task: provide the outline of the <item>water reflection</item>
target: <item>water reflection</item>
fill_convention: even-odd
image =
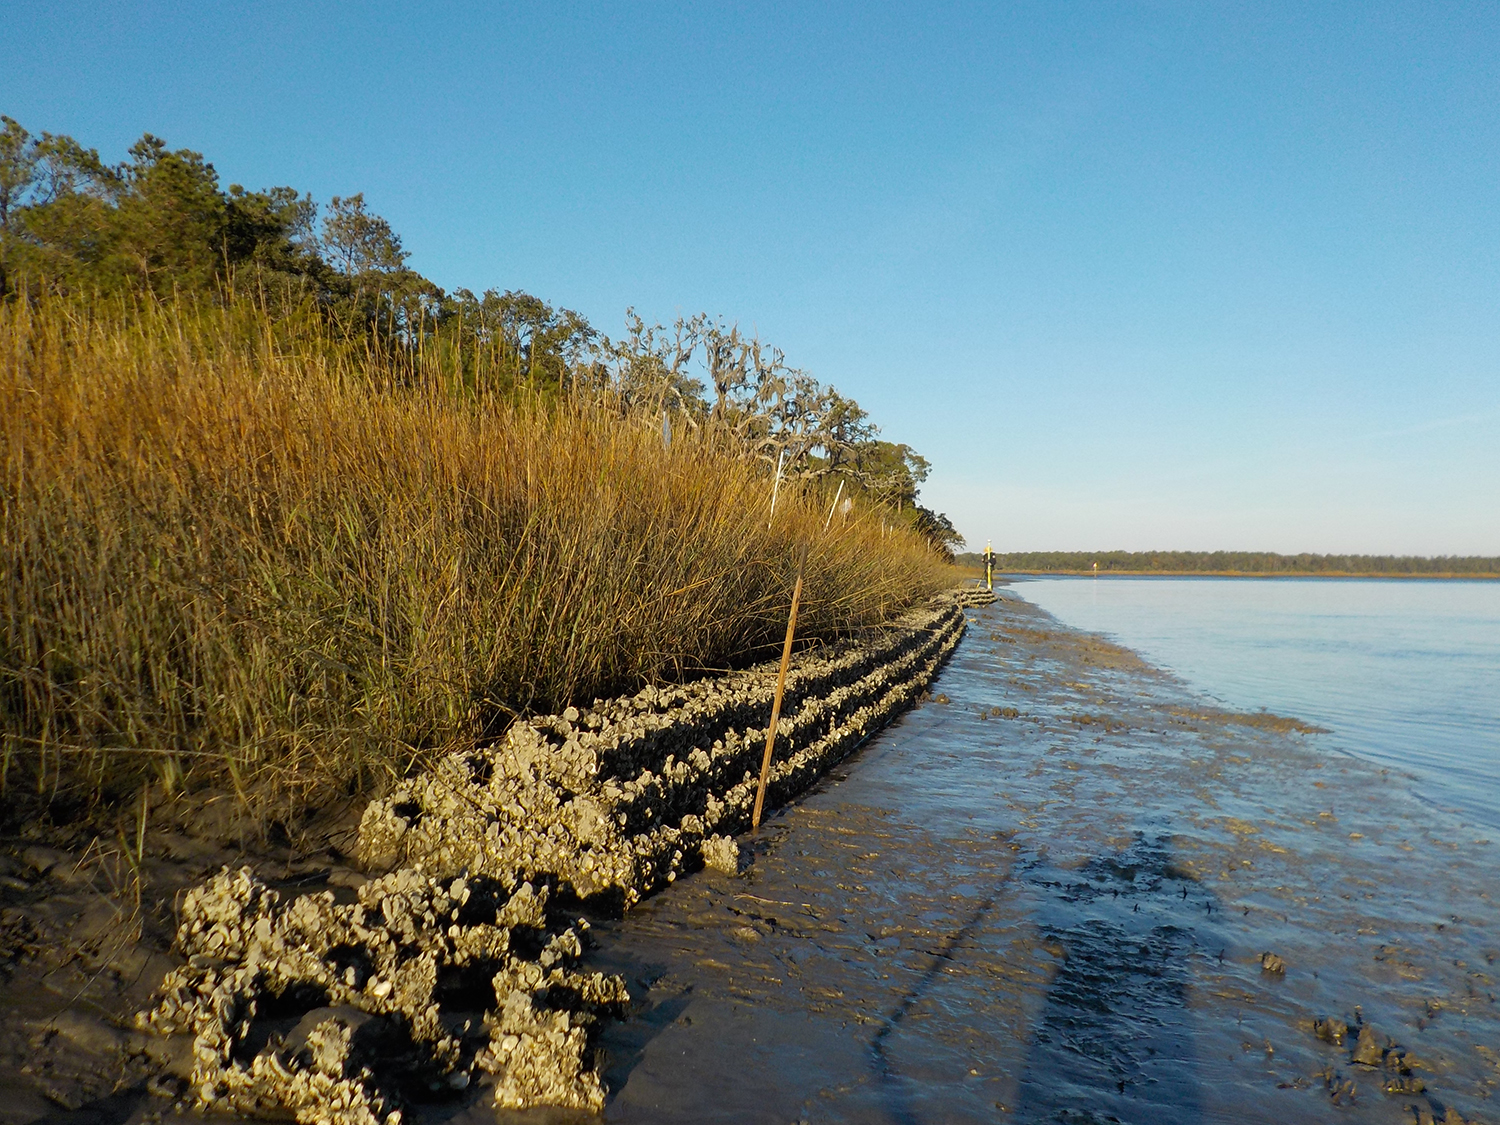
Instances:
[[[1500,582],[1443,580],[1142,578],[1077,579],[1047,578],[1021,582],[1013,589],[1070,625],[1107,634],[1233,707],[1249,710],[1264,707],[1333,728],[1332,745],[1391,767],[1420,770],[1431,797],[1500,829]]]

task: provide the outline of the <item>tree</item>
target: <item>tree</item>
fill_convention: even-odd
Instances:
[[[169,151],[161,139],[146,133],[129,151],[132,161],[120,169],[122,185],[114,217],[116,229],[113,253],[120,271],[135,274],[143,287],[164,294],[177,290],[194,291],[209,287],[227,262],[228,209],[213,165],[205,162],[201,154],[188,150]]]
[[[10,117],[0,115],[0,171],[0,233],[10,228],[12,210],[20,205],[36,178],[37,144],[26,130]]]
[[[368,209],[363,193],[332,199],[317,232],[318,208],[310,196],[285,186],[250,192],[237,183],[222,192],[214,165],[147,133],[129,151],[129,160],[113,168],[72,138],[44,133],[37,139],[9,117],[0,117],[0,297],[18,277],[52,290],[185,292],[231,301],[247,271],[259,286],[278,285],[311,296],[322,314],[389,355],[401,377],[432,379],[455,390],[571,394],[657,425],[667,410],[715,444],[806,481],[826,480],[894,509],[944,552],[960,541],[947,518],[920,506],[917,496],[930,466],[909,447],[885,441],[860,404],[787,362],[783,352],[733,324],[701,313],[664,328],[627,311],[627,339],[615,344],[600,335],[582,315],[524,292],[460,289],[452,296],[406,265],[408,256],[390,223]]]
[[[393,272],[403,268],[408,255],[403,249],[399,238],[385,219],[368,211],[362,192],[346,198],[337,196],[332,198],[324,225],[322,245],[333,267],[347,277],[356,278],[371,272]]]
[[[317,206],[310,195],[301,195],[291,187],[276,187],[256,192],[248,191],[239,184],[231,184],[226,202],[226,242],[229,261],[236,263],[251,263],[281,272],[306,273],[314,270],[314,263],[320,264],[315,228]]]
[[[916,505],[920,484],[926,481],[930,471],[930,463],[909,446],[875,439],[862,443],[856,450],[854,474],[874,499],[902,510]]]
[[[0,295],[7,291],[12,276],[24,272],[41,278],[75,276],[97,267],[110,243],[111,201],[118,183],[118,174],[104,166],[95,151],[85,149],[70,137],[43,133],[38,140],[10,117],[2,117],[0,136]]]
[[[25,130],[7,120],[0,152],[0,177],[5,181],[5,257],[8,270],[25,272],[41,283],[57,287],[107,290],[134,286],[164,294],[177,290],[196,291],[214,283],[226,260],[226,204],[213,166],[191,150],[170,151],[163,140],[147,133],[129,149],[130,161],[111,168],[72,138],[44,133],[39,141],[30,142]]]
[[[698,348],[701,325],[706,318],[700,315],[690,319],[679,318],[670,330],[659,324],[648,326],[632,307],[626,310],[627,338],[617,343],[601,337],[599,350],[615,364],[612,372],[601,372],[595,386],[611,395],[614,405],[626,413],[639,413],[652,418],[668,410],[678,414],[691,426],[699,426],[704,415],[704,381],[690,374],[693,357]]]
[[[964,545],[964,537],[958,532],[946,515],[918,505],[914,510],[913,530],[926,539],[933,548],[948,561],[952,561],[954,557],[954,548]]]
[[[622,410],[640,410],[654,420],[665,408],[679,412],[691,427],[706,427],[713,439],[769,464],[779,465],[787,475],[807,480],[838,477],[851,492],[856,490],[898,510],[913,509],[930,464],[909,447],[879,440],[879,431],[860,404],[785,362],[783,352],[704,314],[678,319],[672,328],[646,324],[632,309],[627,313],[628,337],[617,344],[604,339],[602,350],[613,362],[611,377],[602,388]]]
[[[114,202],[120,186],[119,171],[105,167],[95,150],[86,149],[72,138],[44,133],[35,141],[18,125],[6,124],[6,176],[11,186],[5,225],[0,230],[0,294],[8,290],[16,275],[29,276],[36,283],[63,287],[89,283],[95,288],[108,288],[102,277],[105,261],[114,242]]]
[[[526,386],[533,389],[560,390],[574,385],[576,379],[592,375],[590,363],[599,334],[579,312],[557,308],[526,292],[487,290],[481,298],[461,288],[436,311],[445,333],[456,335],[461,346],[483,357],[492,390]]]

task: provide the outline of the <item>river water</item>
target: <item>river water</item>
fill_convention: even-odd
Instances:
[[[1431,580],[1147,578],[1054,578],[1018,581],[1014,591],[1070,625],[1105,634],[1226,705],[1241,709],[1266,708],[1332,728],[1323,744],[1414,773],[1426,798],[1500,829],[1500,582]]]
[[[1016,597],[1018,585],[993,606],[970,611],[970,629],[926,701],[889,726],[800,800],[774,813],[749,845],[754,862],[738,877],[706,871],[681,880],[617,920],[596,919],[591,964],[627,977],[633,1008],[601,1034],[609,1122],[1408,1122],[1500,1118],[1490,1101],[1500,1079],[1496,850],[1484,826],[1431,800],[1425,782],[1380,761],[1343,752],[1350,736],[1331,710],[1332,736],[1257,709],[1272,696],[1240,698],[1221,683],[1179,678]],[[1339,1018],[1353,1029],[1342,1044],[1317,1036],[1316,1020]],[[1357,1063],[1354,1039],[1364,1025],[1368,1045]]]

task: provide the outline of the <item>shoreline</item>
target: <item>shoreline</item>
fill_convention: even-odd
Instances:
[[[518,723],[495,748],[455,754],[383,801],[352,802],[325,827],[319,848],[236,847],[152,829],[112,864],[91,845],[80,854],[40,842],[14,841],[0,861],[4,879],[0,926],[9,963],[0,1028],[0,1087],[22,1095],[0,1121],[30,1121],[46,1103],[75,1110],[123,1096],[158,1112],[291,1113],[302,1121],[399,1122],[403,1106],[483,1089],[497,1108],[558,1107],[597,1112],[605,1100],[591,1052],[596,1031],[629,1001],[619,980],[580,967],[588,926],[575,912],[588,904],[617,910],[707,863],[735,871],[745,854],[732,836],[746,829],[774,678],[771,664]],[[890,624],[874,640],[808,650],[794,657],[769,796],[773,808],[799,793],[918,698],[964,634],[965,606],[988,595],[956,589]],[[135,871],[135,915],[109,898]],[[458,994],[443,981],[469,981]]]
[[[1495,1018],[1452,964],[1482,965],[1488,907],[1459,892],[1476,877],[1467,851],[1449,859],[1451,828],[1366,762],[1321,754],[1304,722],[1221,710],[1130,650],[1061,623],[1020,598],[953,608],[970,638],[918,661],[943,690],[896,721],[836,744],[755,837],[690,853],[649,815],[604,851],[650,862],[616,870],[651,896],[634,911],[578,896],[554,870],[462,875],[410,866],[455,836],[441,825],[383,876],[353,870],[362,809],[351,804],[320,855],[239,852],[179,836],[148,835],[143,852],[158,893],[144,941],[118,940],[100,859],[12,845],[1,860],[6,936],[29,919],[38,927],[0,985],[0,1122],[13,1125],[63,1111],[195,1121],[200,1109],[394,1125],[399,1098],[407,1125],[471,1113],[554,1104],[624,1122],[691,1122],[730,1106],[799,1120],[799,1099],[835,1086],[845,1101],[818,1101],[829,1120],[864,1120],[905,1107],[948,1120],[993,1120],[995,1104],[1053,1110],[1066,1089],[1074,1111],[1137,1119],[1152,1089],[1196,1091],[1205,1121],[1235,1120],[1241,1094],[1288,1119],[1313,1119],[1360,1086],[1358,1120],[1385,1121],[1397,1095],[1442,1116],[1418,1078],[1472,1112],[1478,1087],[1462,1036],[1486,1042]],[[663,780],[690,758],[672,734],[719,720],[699,706],[695,725],[661,721],[693,708],[669,689],[595,704],[606,739],[584,745],[588,712],[536,720],[492,756],[497,765],[543,738],[546,761],[590,752]],[[557,836],[567,804],[630,817],[642,795],[586,787],[576,764],[554,763],[531,790],[552,812],[520,814],[574,866],[584,851]],[[1047,1056],[1036,1028],[1077,1028],[1123,1060],[1127,1085],[1084,1072],[1054,1087],[1026,1075],[1084,1063],[1087,1052]],[[427,1046],[415,1071],[376,1071],[390,1018]],[[1360,1017],[1394,1039],[1387,1078],[1351,1059]],[[805,674],[841,681],[813,704],[871,679],[826,651],[798,658]],[[1076,982],[1115,973],[1112,1024],[1071,1005]],[[428,793],[363,809],[377,826],[395,813],[416,832]],[[912,1042],[936,1043],[924,1082],[894,1086]],[[974,989],[930,1012],[913,1009],[932,987]],[[1198,1056],[1220,1059],[1221,1078],[1183,1083]],[[1320,1040],[1312,1020],[1347,1021],[1349,1042]],[[791,722],[790,740],[818,744],[827,725]],[[1138,1056],[1137,1008],[1163,1052]],[[1210,1012],[1180,1003],[1192,981],[1202,1002],[1234,1001]],[[188,929],[173,951],[174,898]],[[491,1010],[462,996],[477,990],[500,1001]],[[737,674],[752,692],[766,667]],[[711,796],[684,775],[678,793]],[[457,755],[472,783],[497,791]],[[1265,969],[1267,949],[1286,965]]]
[[[703,1120],[1103,1120],[1179,1122],[1488,1120],[1497,1026],[1492,847],[1453,817],[1426,807],[1410,784],[1365,762],[1335,754],[1299,720],[1224,710],[1136,654],[1010,595],[969,614],[973,628],[926,702],[780,815],[741,877],[710,871],[664,890],[647,908],[598,926],[590,966],[625,975],[637,1007],[604,1031],[613,1124],[687,1125]]]

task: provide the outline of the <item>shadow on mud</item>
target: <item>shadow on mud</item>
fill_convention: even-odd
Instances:
[[[1029,888],[1039,898],[1038,925],[1041,946],[1057,966],[1035,1023],[1025,1068],[1019,1079],[1007,1120],[1083,1123],[1132,1121],[1189,1125],[1204,1119],[1194,1072],[1192,1023],[1187,1009],[1190,954],[1198,947],[1192,920],[1211,917],[1218,904],[1192,877],[1172,864],[1167,836],[1149,840],[1139,832],[1130,847],[1067,872],[1021,859],[933,953],[930,967],[884,1019],[871,1044],[871,1067],[883,1086],[887,1119],[906,1125],[933,1119],[932,1091],[913,1091],[891,1058],[890,1044],[906,1017],[942,979],[947,962],[963,959],[963,950],[1003,894]]]
[[[1070,880],[1030,880],[1053,893],[1042,923],[1043,939],[1060,963],[1046,997],[1018,1093],[1019,1121],[1193,1123],[1204,1119],[1194,1063],[1192,1022],[1187,1007],[1190,956],[1197,944],[1193,920],[1210,918],[1218,903],[1192,877],[1172,864],[1167,836],[1149,840],[1137,832],[1135,842],[1118,854],[1089,861]]]

